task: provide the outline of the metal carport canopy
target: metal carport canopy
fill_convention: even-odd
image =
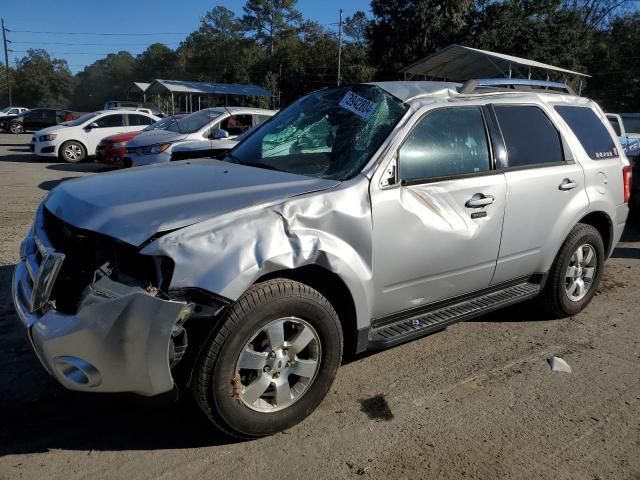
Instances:
[[[144,92],[148,95],[168,93],[181,94],[214,95],[231,95],[248,96],[271,97],[272,93],[261,87],[254,85],[230,84],[210,83],[190,81],[167,80],[155,79]]]
[[[432,78],[445,79],[449,81],[463,81],[471,79],[502,77],[511,77],[513,69],[522,76],[532,77],[532,69],[538,69],[546,71],[548,76],[550,72],[555,72],[583,77],[591,77],[586,74],[527,59],[509,55],[452,44],[424,58],[401,70],[407,76],[421,75]]]

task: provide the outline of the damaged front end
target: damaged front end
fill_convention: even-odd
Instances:
[[[172,264],[169,259],[140,255],[136,248],[111,238],[78,229],[61,221],[41,206],[36,215],[34,226],[21,246],[21,260],[16,267],[13,279],[13,298],[19,317],[27,328],[34,349],[44,367],[66,387],[73,390],[103,392],[132,392],[144,395],[154,395],[169,391],[175,386],[171,370],[181,361],[187,347],[187,335],[183,324],[192,314],[195,306],[183,292],[170,296],[163,290],[170,279]]]

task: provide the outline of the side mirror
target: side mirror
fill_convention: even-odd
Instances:
[[[229,137],[229,133],[227,131],[220,129],[216,129],[210,134],[209,138],[214,140],[219,139],[225,139]]]
[[[97,123],[95,122],[93,122],[89,124],[85,127],[85,129],[90,130],[94,128],[98,128],[99,127]]]

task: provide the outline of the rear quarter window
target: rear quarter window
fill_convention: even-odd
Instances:
[[[608,130],[600,119],[592,109],[588,107],[568,106],[556,106],[555,109],[569,126],[591,159],[604,159],[617,157],[619,154],[614,141]]]

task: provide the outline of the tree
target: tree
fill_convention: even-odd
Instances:
[[[67,107],[68,103],[73,91],[75,80],[70,71],[66,60],[53,58],[44,50],[29,49],[26,56],[16,62],[15,80],[13,88],[13,99],[15,104],[33,107]]]
[[[400,69],[436,50],[452,43],[458,43],[465,38],[469,28],[469,16],[475,2],[471,0],[372,0],[371,5],[374,18],[368,33],[371,44],[371,56],[380,78],[387,79],[397,78]]]
[[[364,47],[366,43],[366,38],[367,30],[371,22],[367,18],[365,13],[361,11],[357,11],[350,17],[346,18],[343,28],[344,35],[353,43],[361,47]]]
[[[241,38],[243,31],[243,25],[236,16],[234,12],[222,6],[216,6],[202,17],[199,32],[218,38]]]
[[[135,71],[137,80],[149,82],[157,78],[180,78],[180,70],[178,56],[175,51],[160,43],[156,43],[151,45],[142,53],[137,58]]]
[[[253,33],[257,41],[266,47],[269,54],[274,55],[276,41],[281,37],[295,33],[297,28],[302,21],[302,16],[299,11],[294,8],[298,0],[248,0],[243,8],[245,14],[242,20],[247,32]]]

